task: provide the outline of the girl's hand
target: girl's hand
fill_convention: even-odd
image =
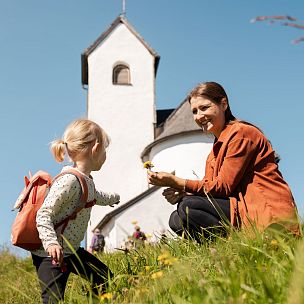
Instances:
[[[63,260],[63,250],[61,246],[59,245],[52,245],[47,248],[47,251],[49,255],[50,255],[54,262],[59,264],[60,266]]]
[[[116,204],[117,206],[120,202],[120,200],[110,205],[109,206],[113,208],[114,208]]]
[[[169,203],[173,205],[180,201],[180,199],[184,197],[186,195],[185,192],[181,191],[177,191],[176,189],[172,188],[166,188],[163,192],[162,194]]]

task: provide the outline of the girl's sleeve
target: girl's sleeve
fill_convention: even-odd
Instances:
[[[70,202],[81,195],[81,188],[79,183],[77,179],[74,175],[66,174],[56,179],[51,187],[47,196],[46,197],[44,202],[39,210],[38,210],[36,218],[37,229],[44,248],[46,251],[50,245],[60,245],[58,241],[56,232],[54,226],[55,219],[59,218],[59,220],[66,218],[61,212],[67,212],[66,217],[71,213],[69,209]]]
[[[214,196],[223,197],[229,197],[233,192],[243,177],[253,156],[255,155],[256,145],[250,139],[244,138],[239,138],[231,141],[228,145],[227,152],[219,172],[215,178],[205,177],[202,181],[188,180],[186,181],[185,190],[192,193],[201,195],[205,195],[205,192]]]
[[[120,195],[116,193],[105,192],[97,190],[96,190],[95,194],[96,204],[102,206],[112,205],[115,204],[119,203],[120,199]]]

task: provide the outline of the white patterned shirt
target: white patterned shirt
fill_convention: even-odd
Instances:
[[[36,218],[37,228],[43,246],[44,247],[31,252],[34,254],[40,256],[48,256],[47,249],[50,245],[59,245],[63,247],[64,255],[68,255],[73,253],[73,251],[78,249],[86,231],[92,207],[84,208],[79,212],[77,214],[76,218],[69,220],[63,234],[65,241],[63,239],[60,235],[62,226],[55,230],[54,226],[72,214],[76,209],[84,204],[80,199],[82,192],[80,183],[75,175],[67,173],[56,179],[52,185],[40,209],[38,210]],[[114,193],[107,193],[95,190],[95,186],[93,180],[78,170],[85,177],[88,188],[88,201],[92,201],[96,198],[96,204],[101,206],[112,205],[119,202],[120,196]],[[67,166],[62,169],[62,173],[72,167]]]

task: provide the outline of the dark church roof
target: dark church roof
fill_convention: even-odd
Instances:
[[[120,14],[113,22],[108,29],[99,36],[96,41],[81,54],[82,74],[82,84],[87,86],[88,82],[88,57],[111,33],[119,24],[123,24],[133,33],[135,37],[137,37],[140,42],[144,45],[154,58],[155,74],[156,74],[160,58],[160,57],[145,41],[130,24],[127,20],[126,18],[121,15]]]
[[[156,123],[157,127],[161,126],[162,125],[163,125],[166,120],[175,109],[160,109],[156,111],[157,122]]]

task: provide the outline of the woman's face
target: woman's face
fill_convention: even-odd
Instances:
[[[228,105],[226,99],[223,99],[220,104],[218,104],[205,97],[192,97],[190,100],[191,109],[193,114],[194,119],[198,126],[202,128],[204,132],[210,132],[218,138],[225,125],[225,111]]]

